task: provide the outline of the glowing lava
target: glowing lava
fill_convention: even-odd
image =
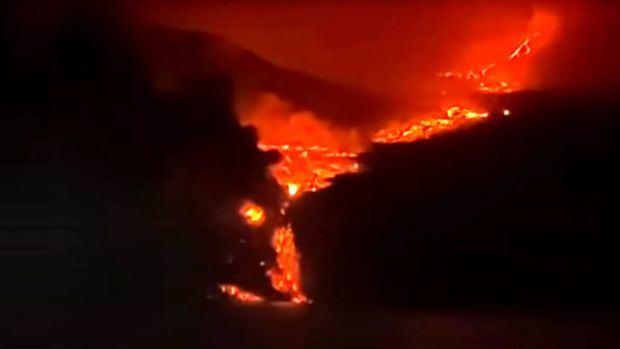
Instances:
[[[282,157],[281,161],[270,168],[271,174],[281,186],[286,198],[280,208],[280,225],[273,231],[271,244],[276,253],[276,264],[267,271],[273,289],[288,296],[292,303],[310,303],[309,298],[303,293],[300,266],[301,257],[296,247],[294,233],[286,212],[291,200],[298,198],[306,192],[312,192],[329,187],[333,178],[342,174],[360,172],[360,166],[356,158],[364,149],[355,134],[337,130],[313,117],[310,112],[296,113],[276,97],[271,96],[268,103],[258,107],[257,115],[243,121],[256,127],[260,138],[259,149],[266,151],[278,151]],[[553,32],[557,24],[556,18],[547,14],[534,16],[531,26],[536,29],[498,63],[487,64],[482,68],[464,72],[441,72],[440,77],[465,81],[472,84],[470,90],[492,93],[510,93],[522,87],[517,79],[510,79],[511,64],[533,54],[534,46],[540,47],[549,40],[549,33]],[[370,137],[370,141],[376,143],[407,143],[429,138],[438,134],[487,119],[491,113],[477,108],[454,104],[438,114],[414,119],[406,122],[393,123],[377,131]],[[266,217],[263,209],[251,203],[246,203],[239,211],[249,225],[262,225]],[[243,302],[263,301],[262,297],[244,291],[233,285],[221,285],[221,292]],[[503,109],[500,113],[507,117],[511,115],[511,110]]]
[[[271,281],[272,287],[278,292],[289,295],[292,303],[304,303],[308,302],[308,298],[303,294],[301,286],[301,278],[299,262],[299,255],[294,240],[294,234],[290,225],[284,227],[280,227],[275,230],[272,237],[272,245],[277,255],[276,260],[277,266],[270,269],[267,273]]]
[[[439,117],[417,120],[402,124],[394,124],[381,130],[374,135],[373,142],[378,143],[394,143],[413,142],[420,139],[425,139],[439,133],[454,129],[468,123],[476,122],[489,116],[489,112],[479,112],[459,107],[453,107],[445,111],[444,115]]]
[[[250,201],[246,201],[239,210],[240,215],[245,219],[246,223],[252,226],[261,226],[265,221],[265,212],[263,208]]]
[[[264,301],[264,298],[242,289],[237,286],[228,284],[223,284],[218,287],[222,293],[228,296],[241,302],[248,303],[259,303]]]
[[[263,150],[276,150],[282,154],[282,160],[271,167],[271,173],[281,186],[283,187],[290,198],[295,198],[305,192],[312,191],[316,191],[327,187],[331,184],[330,180],[338,175],[346,173],[354,173],[359,171],[359,165],[356,160],[357,153],[337,150],[319,146],[309,146],[297,145],[293,146],[288,144],[280,145],[275,145],[259,144],[259,148]]]

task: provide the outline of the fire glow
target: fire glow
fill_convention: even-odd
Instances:
[[[303,128],[297,129],[295,124],[286,124],[282,127],[276,127],[277,118],[257,119],[247,122],[257,128],[260,140],[259,148],[264,151],[278,151],[282,157],[281,161],[270,167],[271,174],[280,185],[286,198],[280,207],[281,221],[290,222],[286,213],[291,201],[298,198],[307,192],[313,192],[329,187],[333,178],[342,174],[360,172],[360,165],[357,160],[358,155],[365,150],[352,134],[336,131],[313,118],[311,114],[304,113],[296,119],[303,121]],[[509,78],[512,65],[523,60],[550,41],[550,34],[555,30],[556,18],[547,14],[536,14],[530,24],[532,31],[501,60],[466,72],[446,72],[438,74],[443,80],[465,82],[471,91],[497,94],[510,93],[522,88],[522,81]],[[455,104],[446,108],[440,113],[403,122],[392,123],[373,133],[367,143],[407,143],[430,138],[436,135],[487,119],[490,115],[489,111],[474,107]],[[295,244],[294,232],[290,223],[278,225],[273,232],[271,243],[276,255],[276,265],[267,271],[273,289],[288,296],[292,303],[308,303],[309,299],[302,290],[300,263],[300,255]],[[240,211],[250,225],[264,221],[264,209],[244,205]],[[262,300],[260,296],[251,297],[229,285],[221,292],[242,302]],[[504,109],[500,112],[505,118],[511,115],[510,109]],[[256,212],[261,212],[260,219],[255,219]],[[292,121],[296,115],[288,115]],[[290,140],[291,135],[296,139]]]

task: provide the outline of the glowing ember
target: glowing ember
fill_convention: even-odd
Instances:
[[[262,297],[242,289],[237,286],[229,284],[223,284],[218,286],[222,293],[238,301],[246,303],[259,303],[264,301],[264,298]]]
[[[252,226],[259,226],[263,224],[265,220],[265,213],[263,208],[250,201],[246,201],[239,210],[240,215],[245,218],[246,223]]]
[[[290,296],[293,303],[307,303],[308,299],[303,293],[301,287],[301,279],[299,261],[299,257],[294,240],[294,235],[291,225],[278,228],[274,231],[271,244],[277,255],[276,261],[278,265],[270,269],[267,274],[271,281],[272,287],[276,290],[282,293]]]

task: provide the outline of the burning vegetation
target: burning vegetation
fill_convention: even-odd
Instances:
[[[441,91],[448,103],[442,112],[401,122],[393,122],[378,129],[364,139],[358,132],[340,130],[318,119],[308,112],[297,113],[275,95],[265,95],[261,103],[248,115],[242,115],[242,123],[256,127],[259,135],[259,149],[266,151],[278,151],[281,155],[281,160],[270,168],[271,174],[282,188],[285,197],[280,208],[279,225],[273,230],[271,243],[276,255],[276,265],[266,272],[273,289],[287,296],[294,303],[309,303],[309,298],[303,293],[300,266],[300,255],[295,244],[295,235],[286,212],[291,202],[308,192],[313,192],[329,187],[334,177],[347,173],[356,173],[361,170],[357,158],[371,143],[407,143],[430,138],[436,135],[485,120],[491,115],[490,111],[480,108],[468,98],[448,95],[447,91]],[[505,94],[520,90],[524,85],[523,78],[528,66],[528,57],[550,42],[557,26],[557,19],[552,15],[545,13],[537,13],[530,23],[530,32],[525,33],[525,38],[500,60],[463,72],[448,71],[437,74],[449,86],[465,83],[467,93]],[[245,202],[240,211],[248,224],[256,226],[262,225],[265,219],[263,208]],[[243,302],[263,301],[262,297],[252,295],[232,285],[222,285],[221,289],[224,294]],[[502,109],[499,114],[508,117],[512,112],[508,109]]]

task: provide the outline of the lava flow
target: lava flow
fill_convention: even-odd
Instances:
[[[373,138],[373,142],[378,143],[395,143],[412,142],[421,139],[429,138],[435,134],[457,128],[465,124],[485,119],[489,116],[489,112],[479,112],[459,107],[452,107],[445,111],[444,115],[432,118],[424,119],[402,124],[394,124],[377,132]]]
[[[365,149],[350,134],[335,130],[306,113],[302,115],[286,115],[290,124],[282,123],[283,118],[268,113],[245,122],[256,127],[260,138],[259,149],[266,151],[276,150],[282,155],[281,161],[270,168],[271,174],[281,186],[286,198],[280,208],[279,226],[273,232],[271,243],[276,253],[276,264],[267,271],[273,289],[288,296],[292,303],[308,303],[309,299],[303,292],[301,280],[300,259],[294,240],[294,232],[287,216],[287,209],[293,200],[308,192],[313,192],[330,186],[332,178],[342,174],[360,172],[360,167],[356,157]],[[491,115],[488,111],[454,104],[438,114],[399,123],[393,123],[375,132],[366,143],[407,143],[429,138],[438,134],[486,119]],[[485,65],[480,69],[469,70],[465,73],[447,72],[438,75],[443,78],[455,79],[472,85],[469,90],[487,93],[509,93],[523,87],[518,79],[509,80],[511,65],[532,54],[535,47],[541,47],[550,39],[542,33],[549,33],[551,29],[546,31],[534,30],[500,62]],[[261,207],[250,206],[246,203],[239,211],[249,225],[261,225],[264,221],[264,212]],[[251,297],[233,285],[222,286],[223,293],[240,301],[255,302],[263,298],[258,296]],[[543,23],[552,23],[555,27],[555,17],[545,14],[533,17],[537,28]],[[506,117],[512,114],[510,110],[505,109],[500,112]],[[279,111],[288,109],[280,107],[273,109]],[[298,124],[292,124],[290,120],[297,120]]]
[[[260,150],[276,150],[282,154],[282,160],[271,168],[271,172],[281,186],[285,188],[287,193],[290,198],[294,198],[308,191],[316,191],[328,187],[331,179],[340,174],[349,173],[354,173],[360,170],[359,165],[355,159],[358,154],[354,152],[340,151],[326,147],[316,146],[291,145],[287,144],[281,145],[259,144]]]
[[[242,289],[237,286],[228,284],[223,284],[219,286],[221,292],[226,295],[239,301],[247,303],[256,303],[263,302],[264,298]]]
[[[290,296],[290,300],[294,303],[306,303],[309,301],[307,297],[303,292],[301,286],[301,278],[298,252],[294,240],[294,235],[291,225],[283,227],[279,227],[274,231],[272,239],[272,244],[277,256],[276,258],[277,266],[270,269],[267,273],[271,281],[272,287],[279,292]]]

